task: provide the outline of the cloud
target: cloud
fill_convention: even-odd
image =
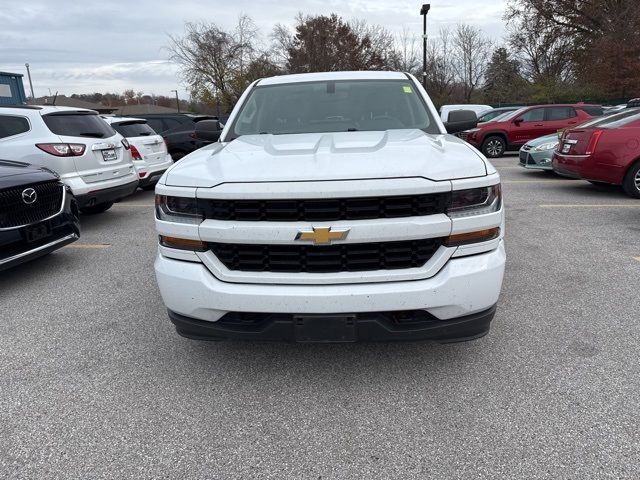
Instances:
[[[27,2],[7,2],[0,11],[0,69],[24,74],[24,62],[31,64],[36,95],[48,94],[49,89],[67,94],[92,92],[119,91],[130,88],[148,93],[164,93],[176,88],[180,84],[176,66],[166,60],[169,35],[182,35],[185,22],[213,22],[229,30],[242,12],[250,15],[261,29],[264,45],[268,44],[268,36],[275,23],[293,24],[295,16],[303,8],[299,0],[235,0],[231,2],[192,0],[165,3],[154,0],[118,1],[76,0],[31,0]],[[304,13],[313,14],[337,13],[347,19],[363,19],[372,24],[378,24],[398,33],[405,26],[421,35],[422,23],[419,14],[420,3],[413,0],[350,0],[304,0]],[[507,1],[481,2],[469,0],[446,1],[431,0],[432,8],[429,14],[429,34],[435,38],[440,27],[452,26],[460,22],[469,23],[483,28],[488,35],[499,41],[504,32],[502,17]],[[182,96],[188,95],[183,88]]]

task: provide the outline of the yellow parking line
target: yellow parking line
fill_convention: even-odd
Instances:
[[[77,243],[73,243],[68,245],[64,248],[90,249],[104,249],[108,248],[112,245],[110,244],[89,244]]]
[[[542,204],[538,206],[545,208],[640,208],[640,203],[638,204]]]
[[[638,257],[633,257],[634,259],[640,262],[640,256]]]

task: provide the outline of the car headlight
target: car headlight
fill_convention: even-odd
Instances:
[[[197,199],[193,198],[161,195],[155,195],[156,217],[160,220],[182,223],[199,224],[203,221],[204,215],[198,205]]]
[[[500,183],[492,186],[463,190],[453,190],[447,211],[447,215],[452,218],[459,218],[496,212],[500,210],[501,206],[501,188]]]
[[[545,143],[543,144],[538,146],[533,149],[535,151],[541,151],[554,150],[558,147],[558,142],[556,141],[554,142]]]

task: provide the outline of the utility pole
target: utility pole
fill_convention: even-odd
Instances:
[[[30,68],[29,63],[25,63],[25,65],[27,72],[29,83],[30,84],[31,98],[33,100],[35,100],[35,98],[32,81],[30,72]]]
[[[430,9],[430,4],[423,4],[420,13],[423,17],[423,69],[422,84],[426,91],[426,84],[427,74],[426,70],[427,56],[427,15]]]
[[[178,91],[176,90],[171,90],[171,92],[175,92],[175,94],[177,109],[178,113],[180,113],[180,107],[178,95]]]

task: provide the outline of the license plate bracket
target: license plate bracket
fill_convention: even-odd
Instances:
[[[43,222],[33,225],[26,227],[26,242],[31,243],[36,242],[45,238],[51,235],[51,226],[49,221]]]
[[[355,342],[357,337],[356,332],[356,315],[294,315],[294,328],[295,338],[297,342],[306,343],[332,343]]]
[[[100,152],[102,152],[103,160],[106,161],[113,161],[118,159],[117,154],[115,150],[116,149],[107,149]]]

